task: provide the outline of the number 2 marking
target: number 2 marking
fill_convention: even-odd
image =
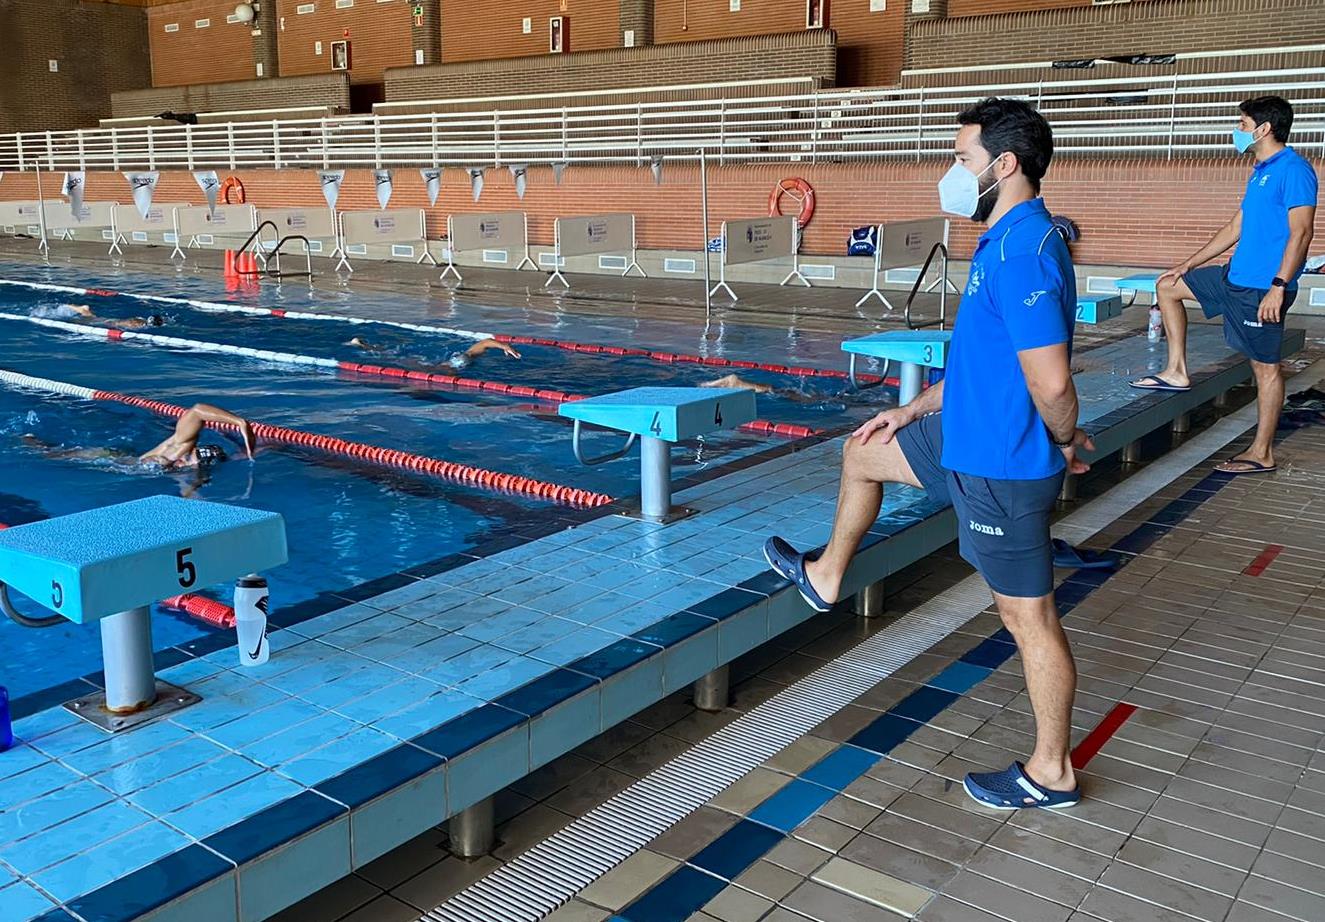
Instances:
[[[1085,310],[1085,305],[1078,305],[1076,312],[1076,319],[1079,321],[1084,318]]]

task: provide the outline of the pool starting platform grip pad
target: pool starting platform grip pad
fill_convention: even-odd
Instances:
[[[288,561],[283,517],[275,513],[176,497],[156,496],[9,528],[0,533],[0,580],[74,623],[82,624],[197,589],[275,567]]]
[[[944,368],[952,334],[950,330],[904,330],[883,332],[843,341],[840,348],[846,352],[901,363],[912,364],[935,368]]]
[[[747,388],[726,389],[695,387],[641,387],[560,405],[560,416],[611,429],[670,442],[683,441],[718,430],[735,428],[756,419],[755,393]]]

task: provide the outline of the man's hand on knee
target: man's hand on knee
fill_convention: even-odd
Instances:
[[[852,438],[859,440],[861,444],[868,443],[871,438],[877,434],[883,444],[890,442],[895,436],[897,431],[914,421],[915,413],[907,407],[899,407],[881,412],[854,431]]]

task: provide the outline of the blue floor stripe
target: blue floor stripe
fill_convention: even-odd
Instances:
[[[747,817],[692,859],[691,863],[722,875],[722,880],[687,865],[653,887],[611,920],[615,922],[682,922],[777,845],[788,834],[863,774],[874,764],[1017,653],[1015,645],[1007,629],[1000,629],[973,647],[927,683],[867,725],[837,749],[754,809]],[[1220,491],[1232,478],[1211,474],[1110,548],[1123,553],[1122,566],[1151,545]],[[1061,616],[1083,601],[1117,571],[1078,571],[1068,576],[1054,592]],[[1182,515],[1162,515],[1171,507]]]

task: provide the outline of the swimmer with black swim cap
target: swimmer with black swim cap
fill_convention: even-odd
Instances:
[[[256,443],[254,432],[249,422],[221,408],[199,402],[177,420],[173,434],[153,449],[139,457],[139,462],[159,464],[165,470],[207,467],[227,460],[227,455],[219,445],[198,445],[198,439],[207,423],[220,423],[236,426],[241,433],[247,458],[252,460]]]
[[[108,326],[123,329],[141,329],[145,327],[162,327],[167,323],[163,314],[153,314],[146,317],[135,317],[119,319],[113,318],[106,318],[96,314],[89,305],[61,304],[54,307],[37,307],[31,312],[31,316],[42,319],[53,319]]]
[[[463,352],[454,353],[448,360],[448,365],[453,369],[458,370],[468,367],[479,357],[490,350],[498,350],[511,358],[520,359],[522,355],[518,351],[509,345],[488,337],[480,341]],[[381,352],[380,348],[363,340],[359,337],[355,337],[344,344],[372,352]]]

